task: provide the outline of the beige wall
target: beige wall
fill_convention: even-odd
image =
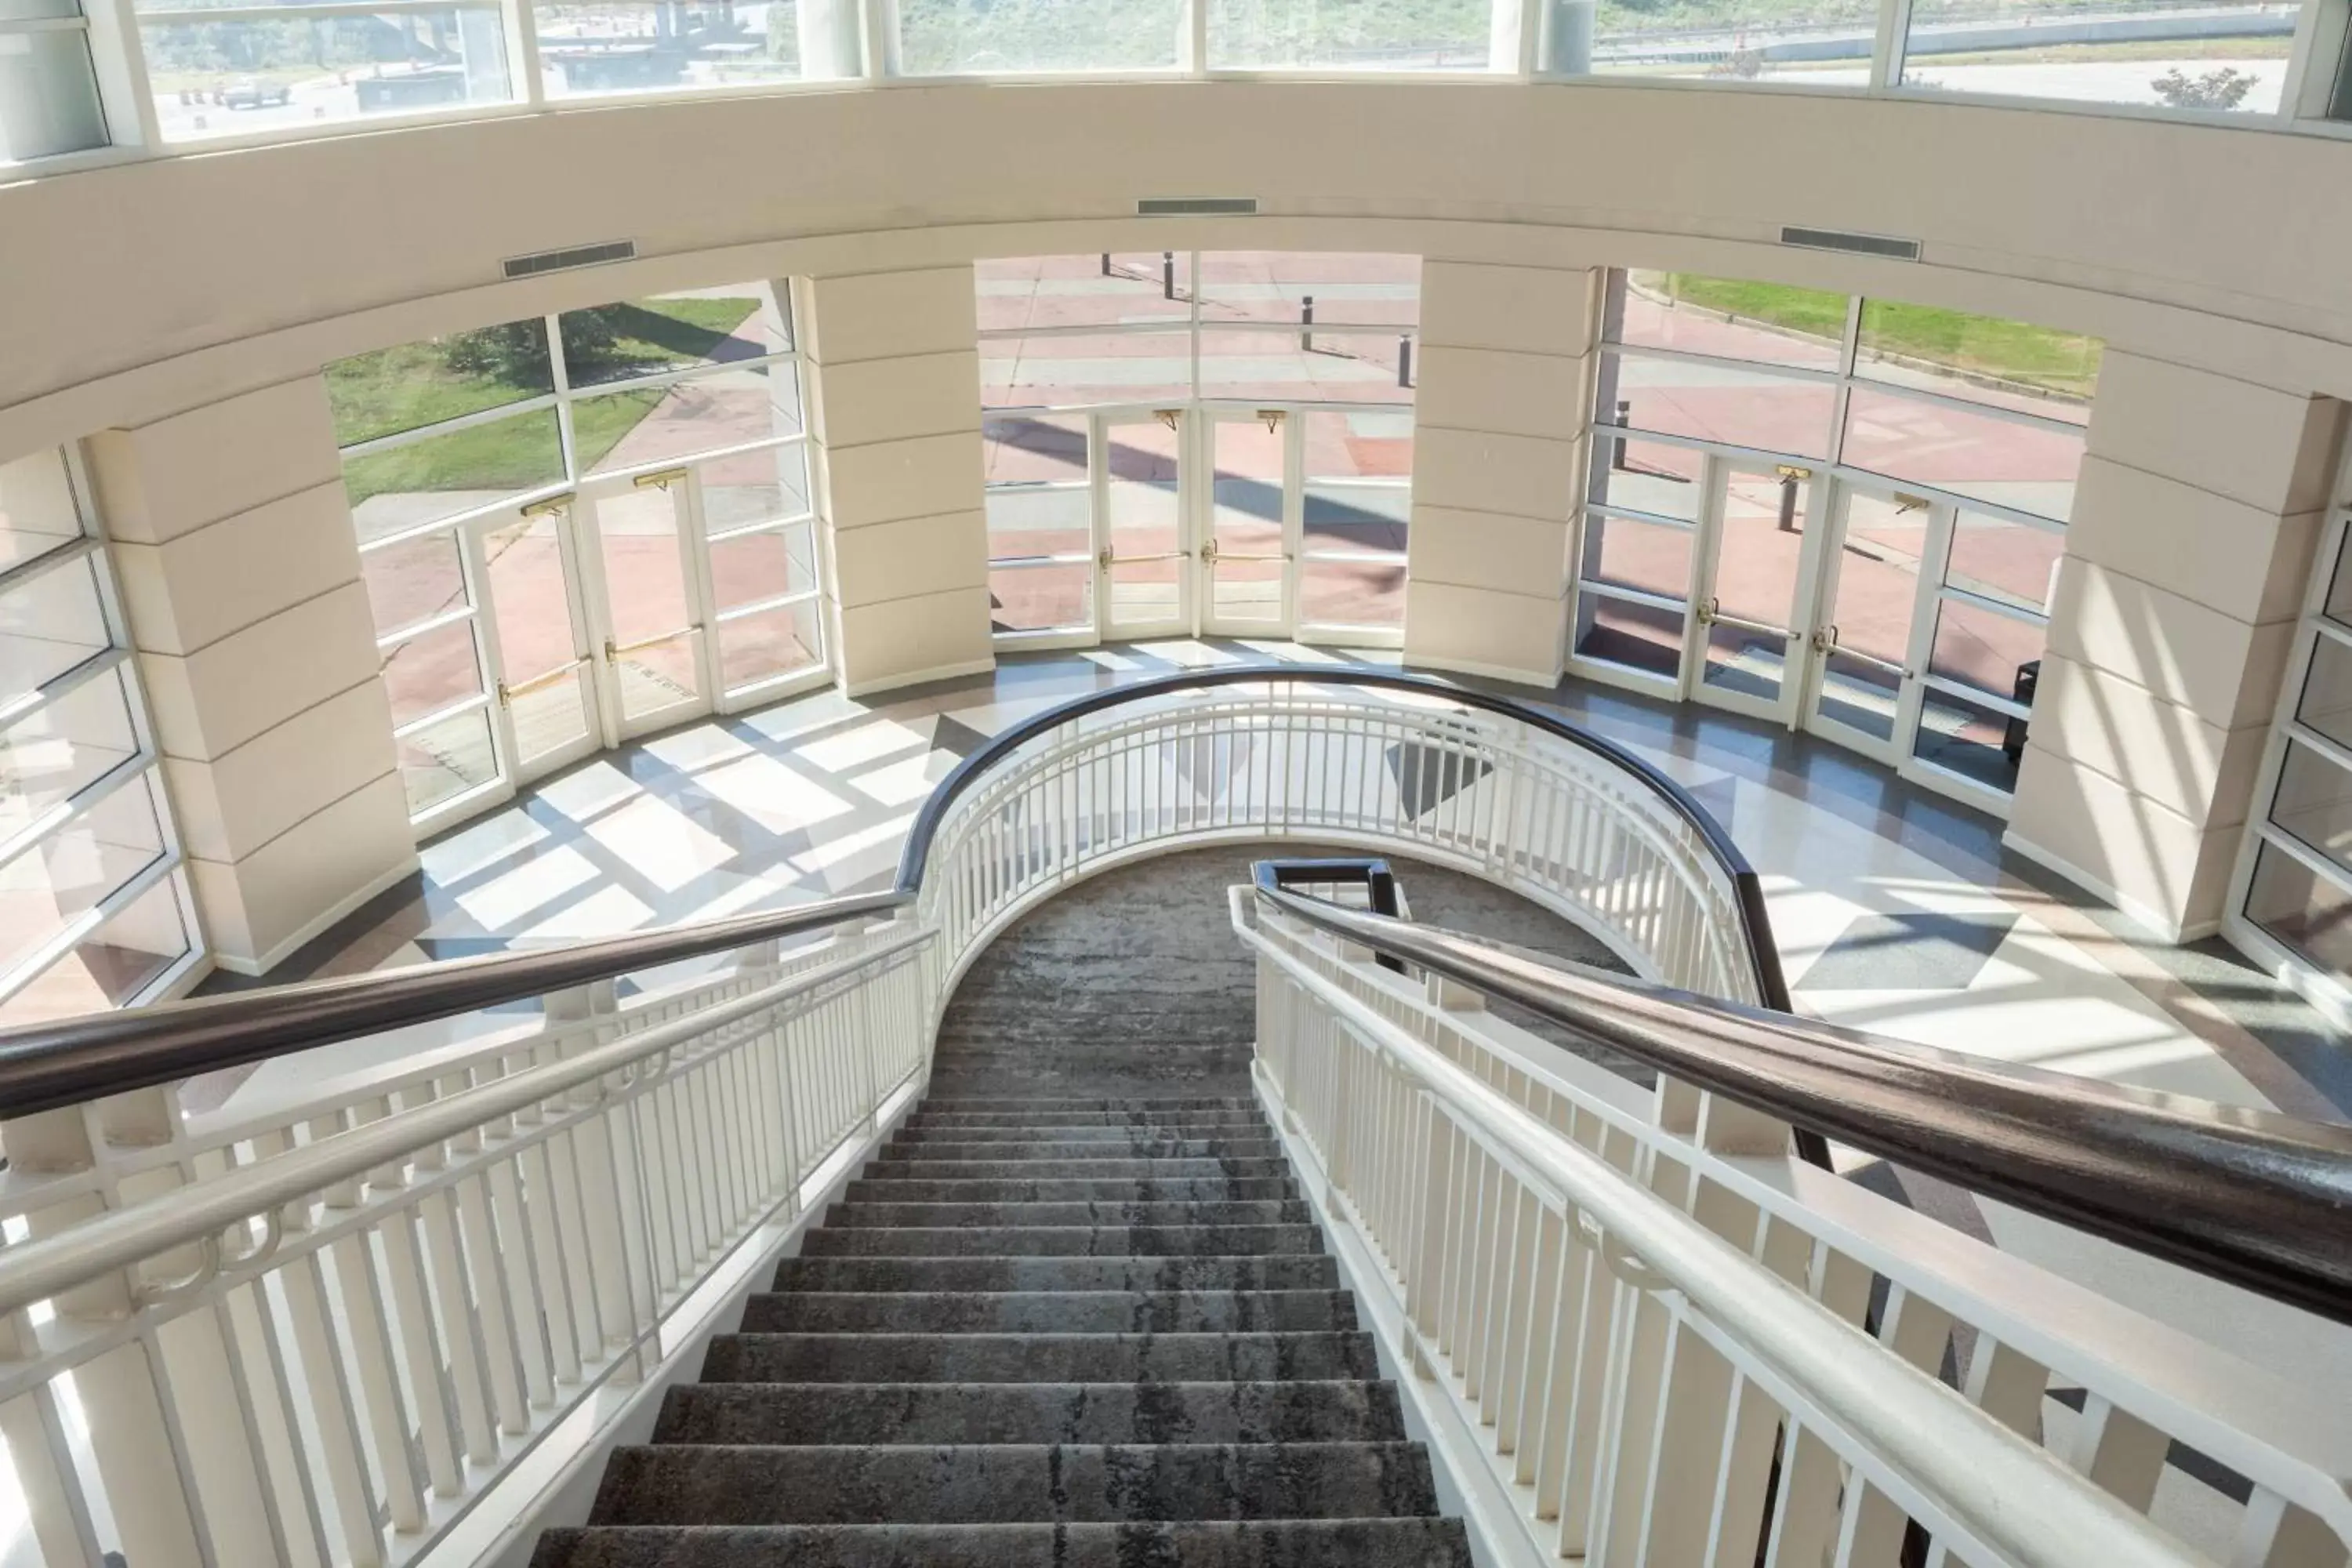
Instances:
[[[218,963],[237,973],[259,973],[416,864],[369,611],[322,380],[313,374],[133,427],[100,431],[86,444],[195,899]]]
[[[1596,275],[1588,271],[1433,261],[1423,265],[1405,645],[1408,662],[1551,686],[1560,676],[1591,374]]]
[[[761,98],[562,111],[145,162],[0,188],[8,284],[0,303],[0,458],[301,374],[342,354],[470,325],[667,287],[754,276],[835,275],[958,265],[979,255],[1195,244],[1388,249],[1451,259],[1575,268],[1621,262],[1683,267],[1951,304],[2074,328],[2274,387],[2352,395],[2352,201],[2322,199],[2352,177],[2352,146],[2330,139],[2092,114],[1802,94],[1601,87],[1369,82],[838,87]],[[648,260],[518,284],[499,282],[500,257],[625,235]],[[1827,256],[1778,246],[1784,222],[1918,237],[1920,265]],[[1136,220],[1136,198],[1173,194],[1249,195],[1267,216],[1251,220]]]
[[[2011,845],[2093,887],[2164,936],[2181,941],[2217,928],[2334,476],[2341,405],[2133,354],[2110,352],[2104,365],[2009,834]]]
[[[967,266],[816,279],[799,289],[816,507],[831,564],[826,587],[840,685],[852,695],[992,668],[973,276]]]

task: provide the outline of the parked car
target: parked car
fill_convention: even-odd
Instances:
[[[290,87],[283,83],[267,81],[247,77],[233,82],[222,91],[220,100],[224,107],[230,109],[258,108],[289,104],[291,96]]]

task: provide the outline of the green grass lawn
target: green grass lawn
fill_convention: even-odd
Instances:
[[[337,362],[325,372],[340,443],[349,445],[496,408],[552,392],[553,381],[542,342],[526,335],[501,372],[461,371],[448,363],[447,339],[408,344]],[[566,479],[555,411],[545,408],[351,459],[344,468],[352,505],[386,493],[466,489],[528,489]],[[761,307],[753,297],[645,300],[602,309],[596,316],[611,335],[592,354],[567,351],[567,370],[576,388],[614,383],[708,361]],[[640,388],[578,399],[572,407],[575,453],[583,472],[592,468],[661,402],[664,388]],[[564,333],[574,351],[586,335],[575,330]]]
[[[1862,346],[2086,401],[2095,392],[2103,344],[2096,338],[2035,325],[1943,309],[1871,299],[1863,308]],[[1847,300],[1843,295],[1767,283],[1683,274],[1642,274],[1645,286],[1697,307],[1836,342],[1843,332]]]

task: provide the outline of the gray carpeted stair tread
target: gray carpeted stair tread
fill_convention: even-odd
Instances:
[[[1264,1114],[1254,1109],[1198,1108],[1181,1110],[919,1110],[908,1117],[902,1126],[908,1131],[947,1127],[1003,1128],[1032,1127],[1128,1127],[1265,1125]]]
[[[1251,1094],[1213,1095],[1176,1095],[1057,1096],[1045,1095],[995,1096],[942,1091],[935,1083],[920,1109],[950,1111],[1002,1110],[1022,1111],[1076,1110],[1097,1111],[1184,1109],[1220,1109],[1259,1110],[1259,1102]]]
[[[986,1257],[909,1258],[803,1257],[782,1259],[772,1284],[775,1290],[927,1291],[1138,1290],[1158,1292],[1222,1289],[1272,1290],[1336,1289],[1339,1283],[1336,1260],[1326,1255],[1279,1254],[1243,1256]]]
[[[1435,1494],[1426,1453],[1415,1444],[1297,1443],[1271,1445],[678,1446],[624,1447],[611,1456],[589,1523],[778,1523],[1116,1521],[1133,1520],[1326,1518],[1434,1514]]]
[[[1181,1202],[957,1202],[897,1203],[851,1202],[834,1205],[824,1218],[826,1226],[864,1229],[891,1227],[926,1228],[1103,1226],[1198,1226],[1302,1225],[1313,1222],[1313,1211],[1305,1202],[1297,1199]]]
[[[1117,1157],[1084,1156],[1064,1159],[999,1157],[955,1161],[878,1159],[869,1162],[860,1174],[866,1179],[885,1180],[1026,1179],[1155,1179],[1228,1177],[1255,1180],[1288,1176],[1287,1161],[1273,1157],[1158,1157],[1123,1154]]]
[[[672,1388],[664,1403],[653,1439],[657,1443],[793,1445],[908,1444],[1271,1443],[1309,1441],[1391,1442],[1406,1436],[1397,1393],[1390,1384],[1349,1380],[1260,1380],[1170,1383],[876,1384],[703,1384]]]
[[[1005,1140],[969,1139],[929,1141],[893,1140],[877,1158],[915,1163],[936,1161],[1089,1159],[1094,1158],[1157,1159],[1220,1158],[1273,1160],[1281,1158],[1280,1147],[1267,1135],[1232,1137],[1161,1137],[1146,1131],[1113,1129],[1105,1138],[1035,1140],[1025,1137]]]
[[[649,1526],[550,1531],[542,1538],[531,1568],[1034,1568],[1049,1563],[1055,1568],[1471,1568],[1465,1531],[1458,1521],[1417,1516],[1382,1519],[1167,1521],[1135,1523],[686,1527]]]
[[[714,1337],[706,1354],[703,1381],[778,1383],[959,1382],[962,1383],[1275,1381],[1379,1377],[1378,1360],[1370,1336],[1360,1331],[1139,1333],[740,1333]]]
[[[741,1332],[915,1332],[956,1333],[1329,1331],[1357,1328],[1352,1294],[1339,1290],[1147,1292],[1113,1291],[943,1292],[824,1292],[800,1290],[753,1295],[747,1300]]]
[[[1320,1234],[1311,1224],[1212,1226],[901,1227],[885,1229],[821,1228],[806,1233],[803,1256],[1146,1256],[1312,1253],[1320,1250]]]
[[[1286,1178],[1181,1177],[1166,1179],[1074,1178],[1060,1179],[968,1178],[958,1182],[860,1177],[848,1182],[842,1196],[848,1203],[1161,1203],[1286,1201],[1299,1197],[1296,1184]]]

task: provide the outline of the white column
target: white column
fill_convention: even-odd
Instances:
[[[1593,276],[1592,272],[1431,261],[1423,266],[1405,651],[1408,663],[1551,686],[1560,675],[1592,363]]]
[[[982,473],[979,379],[972,273],[969,266],[813,279],[799,290],[810,412],[811,453],[817,513],[829,543],[831,617],[836,629],[841,684],[852,695],[992,668]]]
[[[2191,941],[2216,929],[2302,600],[2334,467],[2341,405],[2129,353],[2110,351],[2104,363],[2007,843],[2102,894],[2168,940]]]
[[[312,375],[186,411],[133,429],[103,431],[87,443],[195,897],[219,965],[238,973],[260,973],[416,865],[405,803],[323,380]]]

